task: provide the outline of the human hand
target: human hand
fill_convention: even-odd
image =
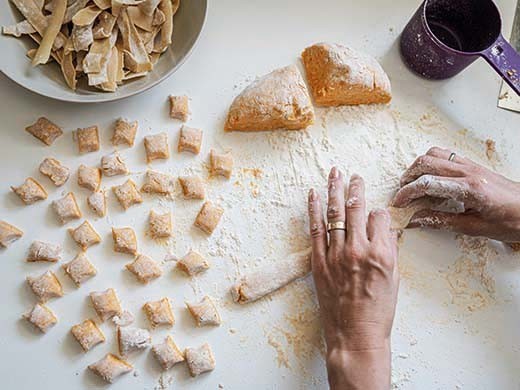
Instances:
[[[452,199],[464,204],[465,212],[457,214],[428,210],[424,210],[416,214],[412,219],[408,227],[429,227],[450,230],[474,236],[483,236],[507,242],[520,242],[520,184],[512,181],[468,159],[457,155],[449,162],[451,151],[435,147],[429,150],[425,155],[419,157],[401,177],[401,188],[396,195],[393,202],[394,207],[405,207],[413,200],[427,196],[437,198]]]
[[[345,202],[345,184],[340,172],[334,167],[329,174],[327,222],[346,222],[346,230],[331,230],[329,243],[319,195],[314,189],[310,189],[308,202],[312,247],[312,266],[327,347],[327,364],[331,388],[351,389],[390,389],[390,337],[395,311],[399,281],[399,273],[397,264],[398,250],[396,233],[391,230],[390,216],[386,210],[373,210],[366,219],[364,184],[363,179],[355,174],[351,177]]]

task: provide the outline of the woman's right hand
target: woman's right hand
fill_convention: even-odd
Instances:
[[[422,211],[413,216],[408,227],[427,227],[450,230],[474,236],[484,236],[506,242],[520,242],[520,183],[514,182],[466,158],[457,155],[450,161],[451,151],[434,147],[424,155],[419,157],[401,177],[401,188],[396,195],[393,202],[393,207],[405,207],[414,200],[424,197],[451,199],[464,203],[465,212],[457,214],[427,210]]]

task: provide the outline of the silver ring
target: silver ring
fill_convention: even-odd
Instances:
[[[327,231],[329,232],[333,230],[346,230],[345,226],[345,222],[341,221],[336,221],[338,222],[331,222],[327,223]]]
[[[456,153],[454,152],[452,152],[449,157],[448,160],[449,161],[453,161],[456,156]]]

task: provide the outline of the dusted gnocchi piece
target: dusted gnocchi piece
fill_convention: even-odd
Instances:
[[[186,305],[190,313],[195,320],[198,327],[207,326],[219,326],[221,323],[221,319],[216,307],[213,301],[209,296],[205,296],[199,303],[192,303],[186,302]]]
[[[104,380],[109,383],[113,383],[113,381],[122,375],[132,371],[134,367],[129,363],[110,353],[102,359],[93,364],[89,365],[88,368],[93,372]]]
[[[176,264],[177,268],[181,270],[190,276],[194,276],[203,272],[207,270],[210,266],[209,262],[205,259],[198,253],[192,250],[191,250],[180,260]]]
[[[26,278],[28,284],[31,289],[40,302],[43,303],[47,302],[49,299],[63,296],[63,290],[61,284],[54,273],[51,271],[47,271],[40,276],[34,277],[30,276]]]
[[[0,247],[6,248],[14,242],[21,238],[23,235],[23,231],[8,223],[4,221],[0,221]]]
[[[164,370],[168,370],[176,364],[184,361],[185,360],[183,352],[179,350],[172,337],[169,335],[165,338],[164,343],[156,344],[152,347],[152,351],[156,359],[163,369]]]
[[[190,127],[183,125],[180,131],[178,146],[178,152],[186,151],[195,154],[199,154],[202,142],[202,138],[203,134],[202,130]]]
[[[152,329],[162,325],[173,326],[175,322],[173,314],[170,303],[168,298],[162,298],[161,300],[148,302],[142,307],[151,325]]]
[[[45,189],[33,178],[29,177],[24,182],[21,186],[16,187],[12,186],[11,188],[14,193],[22,200],[24,204],[29,205],[42,200],[46,199],[48,195]]]
[[[67,263],[63,265],[64,272],[69,276],[78,287],[84,282],[89,279],[93,277],[97,274],[97,270],[93,265],[88,259],[85,253],[79,253],[74,259]]]
[[[135,260],[131,263],[126,265],[126,267],[129,271],[135,275],[138,280],[142,283],[147,283],[161,276],[162,274],[162,270],[159,264],[155,261],[147,256],[143,255],[138,255]]]
[[[61,257],[62,251],[62,247],[58,244],[54,244],[41,241],[33,241],[29,249],[29,252],[27,257],[27,261],[30,262],[46,261],[47,262],[57,262]]]
[[[78,169],[78,184],[79,186],[91,191],[97,191],[100,185],[101,181],[101,169],[94,167],[89,167],[82,164]]]
[[[53,312],[49,308],[42,304],[37,303],[30,311],[22,316],[25,319],[43,333],[45,333],[53,326],[58,322],[57,318]]]
[[[84,351],[86,352],[96,345],[105,341],[105,336],[93,320],[87,319],[81,323],[74,325],[71,329],[71,333],[81,346]]]
[[[74,241],[81,247],[84,252],[91,246],[97,244],[101,242],[101,238],[88,221],[84,221],[81,225],[74,229],[69,229],[69,233],[70,233]]]
[[[179,96],[175,96],[171,95],[169,96],[170,106],[170,118],[177,119],[186,122],[188,119],[190,113],[189,110],[189,98],[185,95]]]
[[[128,227],[124,228],[112,228],[112,233],[114,244],[114,251],[116,252],[130,254],[135,255],[137,252],[137,239],[134,230],[131,228]]]
[[[62,198],[53,201],[51,204],[52,207],[57,216],[57,217],[61,224],[65,224],[70,221],[81,218],[82,214],[79,208],[74,195],[72,192],[70,192]]]
[[[213,176],[222,176],[229,179],[232,173],[233,165],[233,158],[230,152],[221,153],[217,153],[213,148],[210,152],[210,174]]]
[[[110,288],[106,290],[98,292],[91,292],[90,297],[95,310],[98,315],[102,321],[109,319],[116,315],[122,315],[122,309],[118,298],[114,289]]]
[[[112,144],[115,146],[123,144],[130,146],[134,146],[135,137],[137,132],[138,122],[136,121],[130,122],[120,118],[116,121],[112,138]]]
[[[168,159],[170,155],[169,154],[169,149],[167,133],[163,132],[158,134],[146,136],[144,138],[144,144],[148,163],[154,160],[159,159]]]
[[[171,213],[169,212],[163,214],[159,214],[152,210],[151,209],[149,217],[149,228],[151,237],[155,239],[158,238],[163,238],[170,237],[172,233]]]
[[[147,193],[154,193],[163,195],[167,195],[173,193],[174,189],[174,178],[170,175],[163,173],[151,170],[147,170],[145,176],[143,185],[140,191]]]
[[[189,199],[196,199],[201,200],[205,198],[205,190],[203,181],[200,177],[196,176],[188,176],[186,177],[179,177],[179,182],[181,186],[184,198]]]
[[[127,167],[124,161],[121,157],[117,151],[102,157],[101,164],[101,168],[104,176],[109,177],[119,175],[125,175],[129,172]]]
[[[100,190],[92,193],[87,197],[87,201],[88,205],[93,212],[99,217],[105,217],[107,209],[106,198],[106,194],[104,190]]]
[[[208,234],[212,234],[219,222],[222,216],[224,211],[221,207],[214,205],[209,201],[204,203],[195,220],[194,225],[203,231]]]
[[[74,132],[74,136],[78,144],[78,149],[80,154],[98,151],[100,147],[99,135],[98,131],[98,127],[96,125],[84,128],[79,128]]]
[[[52,158],[45,158],[39,166],[39,170],[42,175],[46,176],[58,187],[63,185],[68,180],[70,175],[70,171],[68,167],[63,166],[59,160]]]
[[[121,185],[112,187],[112,189],[118,201],[122,207],[126,210],[133,205],[138,204],[143,202],[142,198],[137,188],[135,183],[129,178],[126,182]]]
[[[201,346],[197,348],[186,348],[185,352],[185,356],[186,360],[191,376],[194,377],[206,372],[214,370],[216,364],[210,345],[206,343]]]
[[[32,125],[29,126],[24,129],[42,142],[48,146],[52,145],[57,138],[63,134],[62,129],[55,124],[44,117],[41,117]]]
[[[122,356],[127,356],[131,352],[147,348],[151,345],[151,335],[149,331],[145,329],[129,326],[124,327],[118,326],[117,329],[117,337],[118,341],[119,351]]]

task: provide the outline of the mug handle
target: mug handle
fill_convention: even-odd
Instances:
[[[511,87],[515,91],[517,95],[520,95],[520,54],[506,41],[504,37],[500,34],[497,40],[487,49],[480,54]]]

